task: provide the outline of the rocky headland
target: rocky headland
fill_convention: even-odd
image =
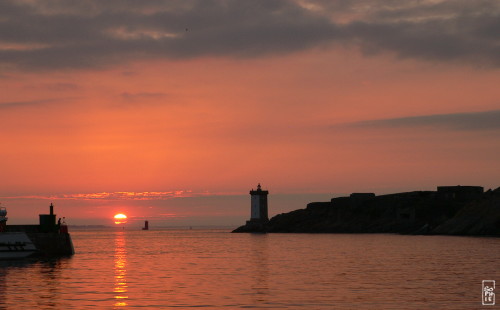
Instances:
[[[347,197],[334,198],[327,202],[313,202],[308,204],[306,208],[274,216],[268,221],[257,223],[250,221],[232,232],[289,233],[385,233],[418,234],[463,235],[479,235],[500,236],[500,187],[494,190],[484,191],[482,187],[476,186],[441,186],[435,191],[417,191],[376,196],[372,193],[354,193]]]

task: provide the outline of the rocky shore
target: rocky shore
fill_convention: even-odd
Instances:
[[[354,193],[347,197],[334,198],[328,202],[317,202],[309,203],[305,209],[301,209],[277,215],[263,223],[248,223],[238,228],[232,232],[289,233],[385,233],[418,234],[463,235],[479,235],[500,236],[500,188],[484,192],[483,188],[478,186],[443,186],[434,191],[417,191],[376,196],[372,193]]]

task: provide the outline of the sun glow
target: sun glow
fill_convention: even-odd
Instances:
[[[125,224],[127,221],[127,216],[125,214],[119,213],[114,216],[115,224]]]

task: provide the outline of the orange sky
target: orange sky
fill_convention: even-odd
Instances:
[[[236,3],[213,1],[215,7],[225,12],[206,10],[198,1],[181,8],[167,2],[121,9],[119,4],[95,2],[92,12],[71,4],[48,1],[52,6],[22,1],[16,4],[7,0],[3,10],[13,15],[2,19],[3,29],[13,29],[15,36],[1,32],[0,38],[0,110],[1,172],[0,201],[9,210],[10,219],[36,217],[53,200],[66,216],[75,218],[80,223],[92,223],[126,209],[137,216],[163,219],[166,224],[173,224],[172,218],[183,218],[179,223],[241,224],[249,215],[248,190],[259,182],[279,197],[270,208],[271,215],[306,206],[306,202],[356,191],[388,192],[433,189],[439,185],[481,185],[487,188],[499,186],[500,79],[497,46],[487,34],[498,25],[487,21],[500,14],[498,3],[489,0],[466,8],[484,16],[480,19],[457,8],[459,1],[429,1],[373,5],[378,1],[354,1],[351,6],[317,1],[275,1],[271,18],[266,3],[250,8]],[[178,10],[178,15],[162,16],[165,20],[196,17],[196,26],[180,33],[183,40],[173,41],[168,22],[156,23],[156,12],[167,12]],[[122,197],[91,198],[77,194],[125,192],[169,192],[184,191],[182,197],[157,197],[146,200],[133,200]],[[116,41],[88,40],[81,29],[111,34]],[[451,15],[457,29],[429,32],[428,25],[446,23]],[[62,31],[65,14],[88,20]],[[484,36],[474,41],[464,34],[483,28]],[[24,29],[38,25],[53,31],[30,34]],[[387,33],[369,33],[363,26],[381,27]],[[60,46],[68,47],[69,54],[61,54]],[[81,46],[93,48],[80,53]],[[388,29],[397,22],[401,26]]]

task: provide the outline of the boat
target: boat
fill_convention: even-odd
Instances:
[[[53,205],[51,202],[49,214],[39,214],[39,225],[7,225],[7,210],[0,206],[0,259],[8,259],[23,258],[31,256],[50,257],[55,257],[70,256],[75,253],[71,237],[68,231],[68,227],[63,218],[56,223],[56,216]]]
[[[26,258],[35,255],[37,251],[36,247],[26,234],[21,232],[2,232],[0,235],[0,260],[13,259],[17,259]]]
[[[22,232],[6,232],[7,210],[1,206],[0,211],[0,260],[11,259],[16,259],[25,258],[34,255],[37,251],[37,249],[26,233]]]

